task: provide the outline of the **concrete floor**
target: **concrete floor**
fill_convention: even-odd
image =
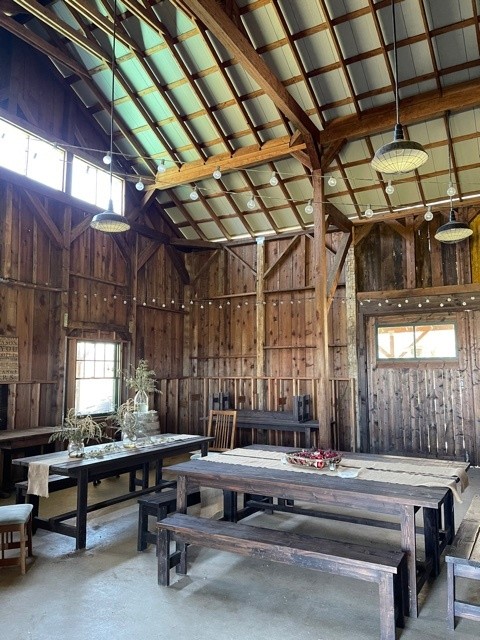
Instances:
[[[0,568],[0,639],[6,640],[133,640],[146,637],[156,640],[235,640],[241,637],[250,640],[371,640],[379,637],[378,591],[377,585],[201,548],[191,548],[189,576],[174,579],[170,588],[157,586],[155,550],[151,547],[141,554],[136,551],[137,510],[135,502],[94,513],[89,517],[88,549],[75,552],[73,539],[40,530],[34,537],[34,561],[24,577],[17,567]],[[471,639],[480,637],[480,623],[460,619],[455,632],[446,630],[446,569],[443,562],[442,574],[422,589],[419,619],[406,618],[406,628],[396,633],[401,640]],[[252,516],[256,523],[300,531],[398,547],[398,533],[335,522],[278,514]],[[480,468],[469,471],[470,484],[461,504],[456,504],[456,517],[460,520],[473,495],[480,492]],[[72,490],[54,493],[43,505],[53,512],[61,501],[63,509],[74,503]],[[90,491],[104,496],[115,490],[124,478],[103,481]],[[475,593],[480,603],[480,583],[470,582],[466,586],[470,599]]]

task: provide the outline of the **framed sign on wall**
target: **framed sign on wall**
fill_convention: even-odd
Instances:
[[[0,336],[0,383],[18,382],[19,377],[18,346],[18,337],[8,337]]]

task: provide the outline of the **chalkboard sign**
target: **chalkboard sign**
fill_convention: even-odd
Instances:
[[[18,381],[19,377],[18,348],[18,337],[6,337],[0,336],[0,383],[7,382],[14,382]]]

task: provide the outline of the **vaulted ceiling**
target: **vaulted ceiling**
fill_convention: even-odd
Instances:
[[[370,161],[376,149],[393,139],[395,116],[393,40],[391,0],[117,0],[117,20],[113,20],[115,0],[0,0],[0,26],[47,56],[106,132],[110,132],[112,65],[114,59],[114,145],[134,181],[140,176],[182,238],[219,241],[306,230],[314,224],[308,203],[313,198],[311,172],[320,167],[324,173],[324,198],[334,226],[344,229],[363,222],[365,209],[372,208],[375,221],[408,212],[422,216],[428,203],[436,210],[450,210],[446,192],[450,179],[457,192],[453,200],[465,220],[477,213],[480,200],[480,89],[480,34],[477,0],[396,0],[398,73],[400,116],[407,137],[422,144],[429,154],[429,161],[412,174],[384,176],[371,169]],[[211,176],[217,167],[222,173],[218,180]],[[395,191],[385,192],[390,177]],[[194,202],[189,195],[195,188],[199,197]]]

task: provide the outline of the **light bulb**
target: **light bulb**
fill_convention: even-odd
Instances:
[[[386,194],[390,195],[394,193],[395,189],[391,182],[391,180],[389,180],[385,189]]]
[[[312,201],[310,199],[304,209],[305,213],[310,215],[313,214],[314,209],[312,205]]]
[[[251,210],[254,209],[255,209],[256,205],[255,198],[253,193],[247,203],[247,208]]]
[[[103,158],[103,163],[107,165],[110,165],[112,161],[111,155],[108,151]]]
[[[332,187],[336,186],[337,182],[336,178],[334,176],[330,176],[328,180],[328,185]]]
[[[157,169],[158,173],[164,173],[166,170],[165,164],[165,160],[163,158],[159,164],[158,163]]]
[[[140,177],[138,181],[135,185],[135,188],[139,191],[143,191],[144,189],[144,184],[141,179]]]
[[[426,213],[425,211],[424,217],[425,221],[431,221],[433,218],[433,214],[431,210],[431,209],[430,205],[427,209]]]
[[[374,214],[374,213],[370,206],[370,204],[367,209],[366,208],[364,215],[366,216],[364,217],[371,218]]]
[[[214,171],[212,175],[213,178],[217,180],[218,180],[222,177],[222,173],[221,172],[220,167],[217,167]]]
[[[456,193],[456,189],[451,181],[450,181],[446,192],[449,197],[454,196]]]
[[[196,185],[193,190],[191,192],[189,196],[192,201],[195,201],[199,199],[199,196]]]
[[[273,186],[277,186],[279,182],[275,172],[273,172],[269,181],[270,185]]]

